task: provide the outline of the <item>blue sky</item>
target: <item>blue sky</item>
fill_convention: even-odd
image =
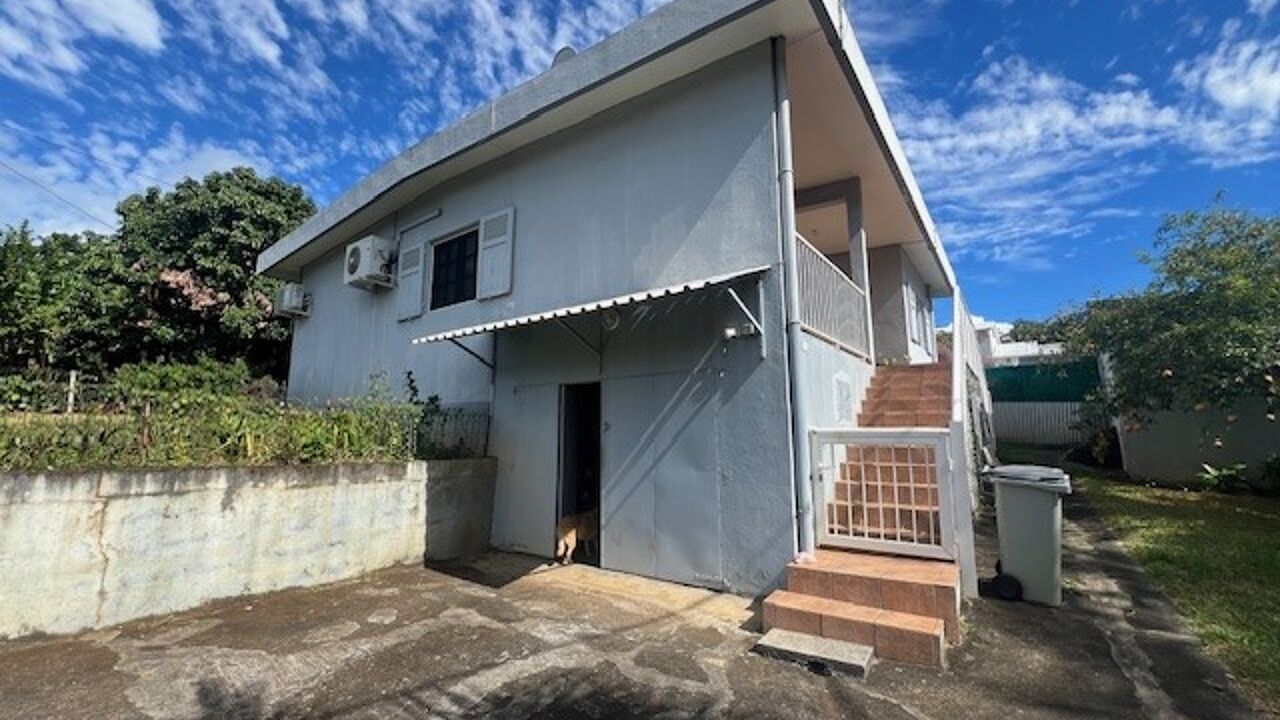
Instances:
[[[1221,190],[1230,204],[1272,213],[1280,211],[1280,0],[851,0],[850,11],[918,178],[976,313],[999,319],[1045,316],[1070,303],[1144,284],[1147,272],[1136,260],[1166,212],[1207,206]],[[114,226],[116,201],[146,186],[244,163],[302,184],[322,204],[401,149],[440,128],[484,100],[546,68],[555,49],[567,44],[583,48],[659,5],[656,0],[8,0],[0,5],[0,225],[28,219],[42,232]]]

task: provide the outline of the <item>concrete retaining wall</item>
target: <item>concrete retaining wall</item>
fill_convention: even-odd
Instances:
[[[332,582],[396,564],[422,562],[429,539],[428,518],[437,517],[435,537],[448,552],[476,549],[474,535],[487,538],[489,509],[476,510],[476,503],[447,500],[465,485],[492,486],[493,462],[480,461],[79,473],[0,474],[0,639],[36,633],[64,633],[190,608],[213,599]],[[442,519],[448,506],[483,517],[484,526]],[[443,505],[434,514],[428,509],[429,497]]]

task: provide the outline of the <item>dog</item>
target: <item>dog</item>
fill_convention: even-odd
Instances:
[[[599,550],[598,536],[599,518],[599,510],[595,509],[588,512],[565,516],[557,523],[557,543],[555,559],[563,565],[573,564],[573,555],[580,542],[585,549],[588,545],[593,546],[597,554]]]

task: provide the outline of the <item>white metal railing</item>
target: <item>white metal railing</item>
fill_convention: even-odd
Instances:
[[[992,405],[975,326],[961,293],[957,290],[953,296],[952,351],[952,405],[950,433],[950,451],[953,487],[957,489],[952,495],[954,517],[961,519],[956,526],[958,537],[956,549],[961,573],[962,588],[966,596],[977,596],[977,579],[972,518],[978,501],[979,475],[985,465],[983,448],[992,442],[990,427]]]
[[[863,429],[815,429],[810,435],[818,545],[877,551],[941,559],[954,559],[956,531],[953,472],[949,448],[950,432],[937,429]]]
[[[797,233],[796,238],[800,301],[800,323],[806,331],[864,358],[870,358],[869,316],[867,294],[821,252]]]

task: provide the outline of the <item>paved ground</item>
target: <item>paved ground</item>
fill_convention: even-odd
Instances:
[[[945,673],[879,663],[865,682],[825,676],[750,654],[756,620],[748,601],[579,567],[536,572],[534,560],[494,554],[468,567],[442,569],[396,568],[352,582],[213,604],[202,609],[73,637],[0,643],[0,718],[234,718],[313,717],[374,718],[462,717],[627,718],[667,717],[886,718],[1238,718],[1253,717],[1219,666],[1206,659],[1159,595],[1105,536],[1103,529],[1077,498],[1071,500],[1067,534],[1069,603],[1053,610],[980,599],[968,610],[966,642],[951,652],[951,668]],[[992,567],[990,528],[982,527],[981,563]]]

